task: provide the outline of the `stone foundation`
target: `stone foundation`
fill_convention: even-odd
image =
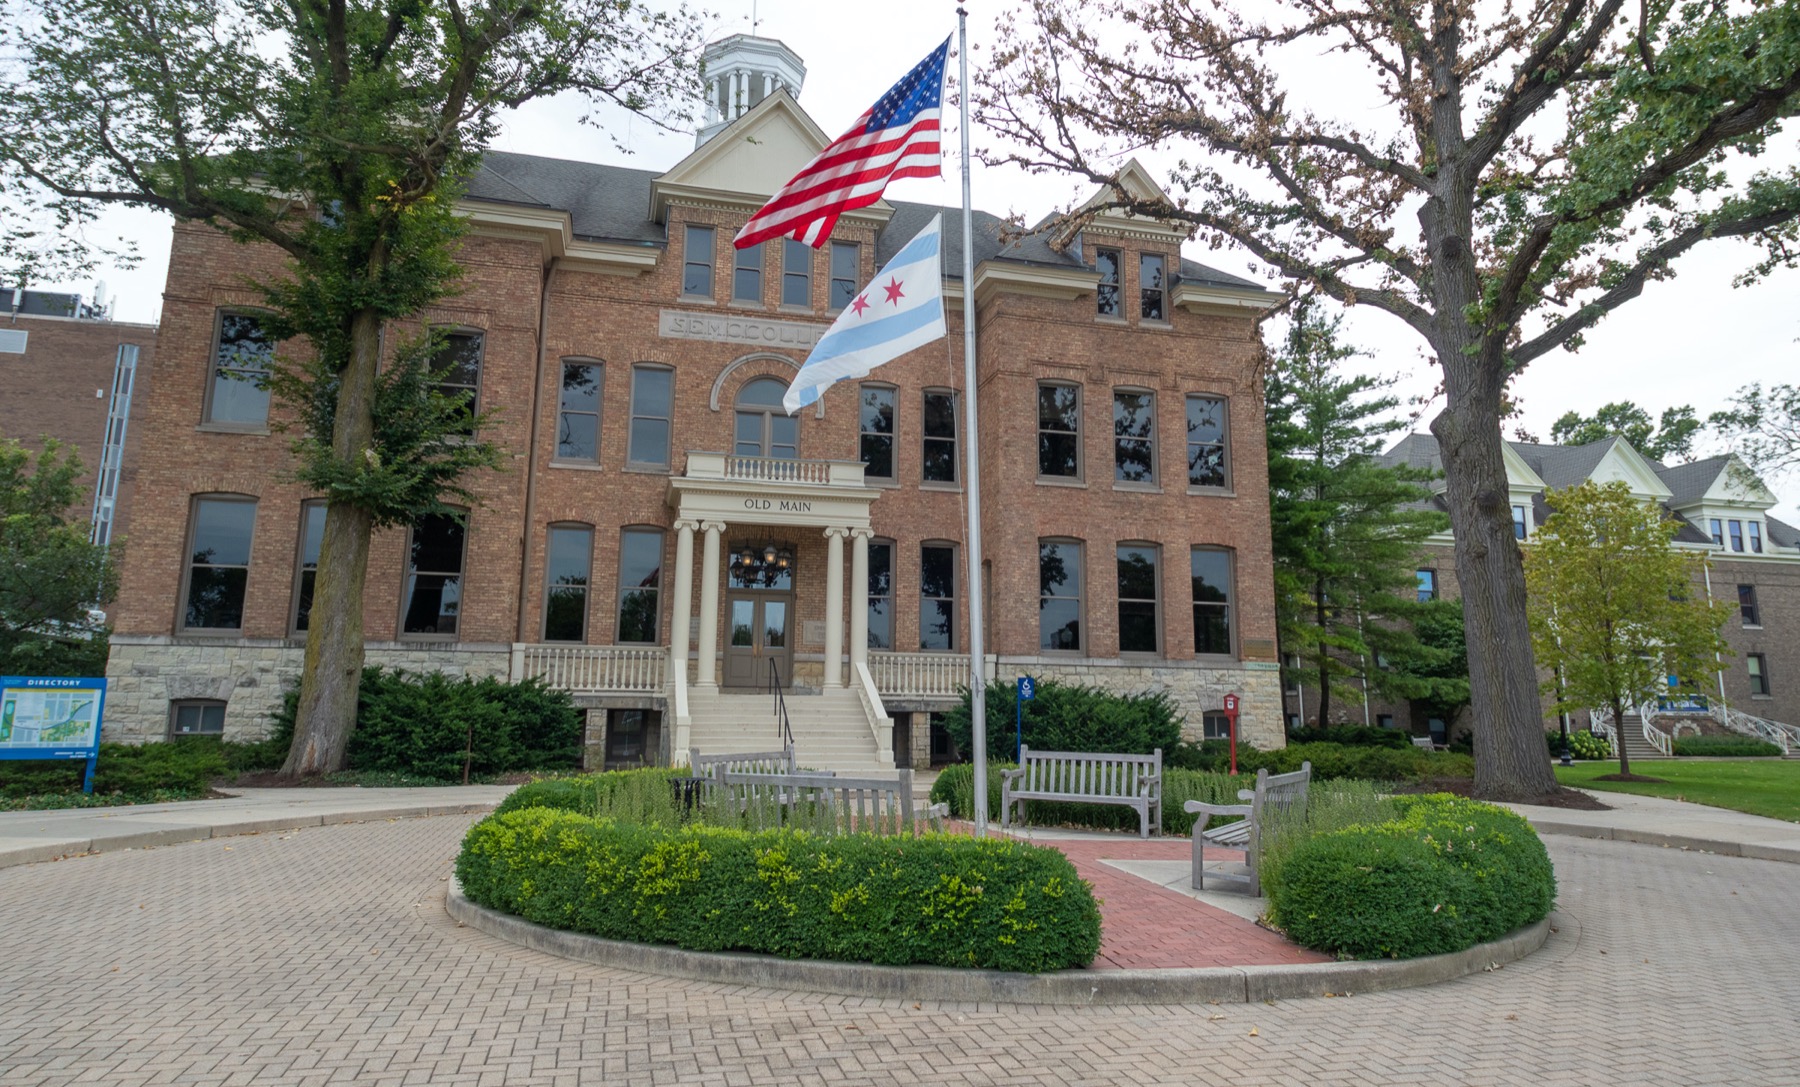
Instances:
[[[298,641],[239,639],[186,639],[117,635],[111,640],[103,737],[108,742],[138,743],[166,739],[170,726],[171,702],[194,699],[226,702],[225,739],[247,741],[265,738],[286,691],[298,685],[305,648]],[[509,645],[464,644],[370,643],[366,650],[366,664],[417,672],[439,672],[452,676],[508,676],[510,664]]]

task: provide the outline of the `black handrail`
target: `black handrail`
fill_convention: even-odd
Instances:
[[[791,749],[794,743],[789,719],[782,690],[777,662],[772,656],[769,660],[769,682],[774,694],[774,709],[778,737],[782,738],[787,749]]]

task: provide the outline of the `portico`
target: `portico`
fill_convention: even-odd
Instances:
[[[689,452],[686,473],[670,480],[668,502],[675,512],[676,551],[672,598],[672,639],[677,667],[685,663],[695,578],[694,536],[700,535],[698,628],[695,635],[696,689],[757,685],[767,680],[731,658],[734,652],[791,660],[796,636],[793,601],[817,589],[816,571],[788,567],[789,552],[773,541],[801,530],[818,530],[826,540],[822,685],[827,689],[844,687],[845,541],[850,540],[849,663],[852,674],[867,663],[868,547],[871,536],[870,505],[881,492],[864,484],[862,463]],[[722,617],[729,618],[724,676],[720,670]],[[730,578],[728,608],[722,608],[721,587]],[[792,667],[780,674],[784,686],[792,682]]]

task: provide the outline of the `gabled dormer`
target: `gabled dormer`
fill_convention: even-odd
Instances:
[[[1668,505],[1711,539],[1714,546],[1726,552],[1750,555],[1770,553],[1772,535],[1766,514],[1778,501],[1772,493],[1736,455],[1724,455],[1666,469],[1662,475],[1674,491]]]

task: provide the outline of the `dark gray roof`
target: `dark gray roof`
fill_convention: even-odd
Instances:
[[[1619,440],[1615,436],[1578,446],[1567,446],[1514,442],[1507,443],[1549,487],[1560,488],[1577,485],[1588,478],[1594,469]]]
[[[665,246],[666,229],[651,219],[651,185],[661,172],[490,150],[469,184],[467,195],[476,200],[569,212],[577,238]],[[1078,270],[1083,263],[1071,253],[1059,253],[1049,245],[1049,234],[1041,231],[1006,240],[1010,227],[1003,217],[976,210],[972,222],[976,243],[975,261],[996,260]],[[939,212],[944,213],[945,274],[960,281],[962,262],[961,208],[895,201],[893,216],[877,237],[877,266],[889,259]],[[1178,280],[1243,289],[1264,289],[1258,283],[1182,258]]]
[[[1672,492],[1670,505],[1683,506],[1697,501],[1703,497],[1724,470],[1730,459],[1729,455],[1719,455],[1701,460],[1664,468],[1659,466],[1658,475]]]
[[[1800,529],[1765,514],[1764,519],[1769,540],[1777,546],[1796,548],[1800,548]]]
[[[1441,471],[1442,467],[1437,440],[1431,434],[1409,433],[1388,450],[1375,458],[1377,464],[1384,467],[1392,467],[1402,465],[1413,468]]]
[[[481,200],[566,211],[571,215],[573,234],[583,239],[658,245],[666,244],[666,230],[650,218],[651,183],[661,172],[495,151],[489,151],[469,186],[468,196]]]

